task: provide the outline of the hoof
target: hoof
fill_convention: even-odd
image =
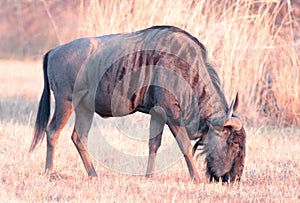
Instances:
[[[153,174],[146,174],[146,178],[153,178]]]
[[[93,172],[89,172],[88,175],[90,177],[98,177],[97,173],[94,171]]]
[[[192,180],[194,184],[199,185],[200,183],[200,178],[198,177],[194,177]]]

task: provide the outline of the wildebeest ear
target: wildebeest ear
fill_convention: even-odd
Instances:
[[[240,130],[242,128],[242,124],[240,119],[237,117],[233,116],[233,113],[238,107],[239,102],[238,93],[236,94],[236,98],[232,101],[230,106],[226,113],[225,117],[224,117],[221,119],[214,119],[210,120],[212,125],[216,127],[217,126],[219,126],[221,129],[226,126],[229,126],[236,130]]]
[[[241,120],[237,117],[231,117],[229,118],[228,118],[225,120],[224,127],[231,127],[233,129],[239,131],[237,130],[241,130],[242,126],[242,124]]]

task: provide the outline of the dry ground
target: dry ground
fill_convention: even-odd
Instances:
[[[260,125],[252,127],[246,125],[246,130],[248,134],[246,166],[241,184],[223,185],[219,183],[208,183],[205,176],[205,169],[202,157],[198,161],[198,170],[203,182],[199,185],[195,185],[190,181],[185,163],[181,158],[175,165],[158,174],[153,178],[147,180],[144,176],[126,175],[117,173],[105,168],[100,164],[95,162],[96,167],[99,177],[92,179],[88,178],[78,154],[70,138],[72,127],[72,119],[63,131],[59,141],[56,153],[54,174],[42,176],[45,162],[45,140],[32,155],[28,151],[32,137],[33,125],[38,104],[38,100],[42,90],[42,79],[41,62],[23,61],[0,61],[0,173],[0,201],[63,201],[80,202],[84,201],[111,202],[197,202],[201,201],[250,202],[299,202],[300,198],[300,129],[292,128],[276,129]],[[110,121],[96,118],[99,123],[109,124],[102,132],[110,132],[113,143],[119,143],[123,148],[131,153],[148,153],[147,144],[133,145],[113,138],[119,133]],[[166,132],[163,141],[165,145],[175,140]],[[130,165],[128,167],[138,167]]]

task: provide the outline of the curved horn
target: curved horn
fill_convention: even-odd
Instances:
[[[236,97],[236,98],[232,100],[232,102],[226,114],[226,119],[231,118],[234,111],[237,109],[239,101],[238,94],[237,92]]]
[[[235,100],[233,100],[226,114],[226,119],[231,118],[233,113],[233,107],[235,104]]]
[[[233,109],[233,111],[234,113],[237,109],[239,105],[239,95],[237,91],[236,95],[235,102]]]
[[[203,138],[201,138],[194,144],[192,152],[193,157],[198,147],[199,146],[203,146],[204,145],[203,140]]]
[[[232,102],[226,114],[225,123],[224,121],[224,126],[230,126],[235,130],[240,130],[242,128],[242,124],[241,120],[237,117],[234,117],[232,116],[234,111],[237,109],[238,105],[238,94],[237,92],[236,97]]]

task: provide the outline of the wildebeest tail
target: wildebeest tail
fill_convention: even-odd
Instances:
[[[48,77],[47,71],[48,57],[49,52],[44,55],[43,64],[44,83],[44,87],[42,95],[40,100],[36,119],[34,131],[34,135],[29,151],[32,152],[35,148],[37,144],[43,140],[48,123],[50,115],[50,91]]]

